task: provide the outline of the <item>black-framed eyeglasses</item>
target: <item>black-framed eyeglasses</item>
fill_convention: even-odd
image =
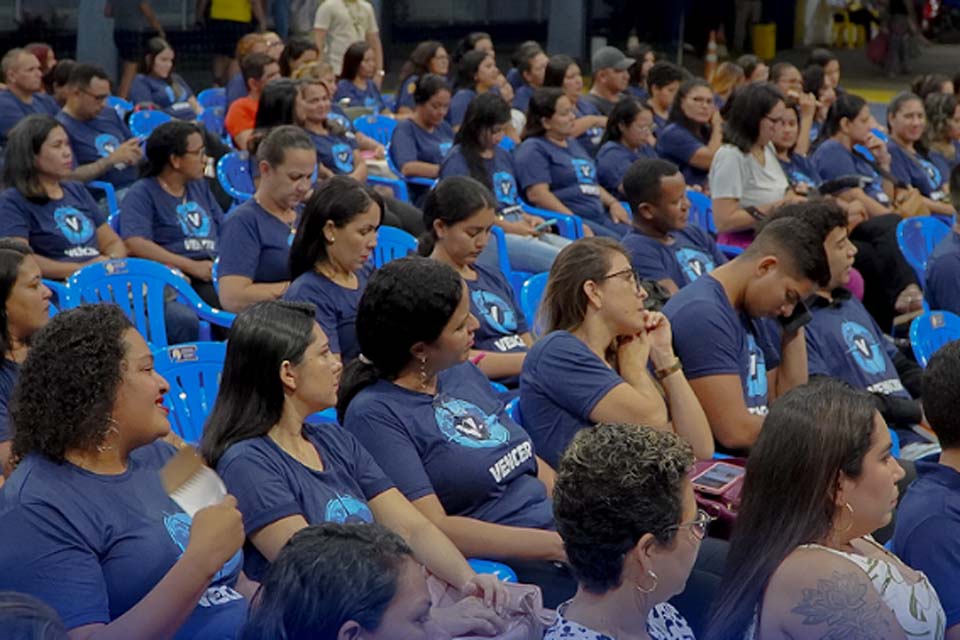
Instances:
[[[673,531],[688,527],[692,533],[697,539],[702,540],[706,537],[707,530],[710,524],[718,518],[709,514],[702,510],[698,509],[696,518],[690,522],[682,523],[667,528],[666,531]]]
[[[615,278],[620,278],[632,284],[635,288],[639,288],[641,279],[636,270],[631,267],[626,269],[609,274],[604,275],[600,280],[605,280]]]
[[[194,150],[185,150],[182,155],[194,155],[198,157],[202,157],[206,155],[206,150],[205,146]]]

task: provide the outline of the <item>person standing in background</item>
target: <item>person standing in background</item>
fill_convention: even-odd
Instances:
[[[748,35],[752,45],[752,35],[749,30],[754,24],[760,23],[762,17],[763,3],[759,0],[735,0],[735,17],[734,40],[734,50],[744,53]]]
[[[166,34],[151,4],[151,0],[107,0],[105,7],[105,16],[114,18],[114,40],[122,65],[121,76],[116,95],[127,99],[131,85],[137,73],[137,67],[145,47],[144,27],[147,23],[159,37],[166,39]]]
[[[225,80],[234,54],[234,48],[241,37],[254,30],[252,21],[255,17],[257,24],[256,31],[261,32],[266,28],[264,0],[197,0],[196,16],[199,24],[208,27],[207,32],[213,44],[214,61],[213,68],[214,78],[221,83]],[[209,23],[205,22],[209,17]]]
[[[374,80],[379,88],[383,77],[383,50],[373,6],[366,0],[324,0],[316,11],[313,29],[314,38],[321,55],[321,59],[329,62],[338,76],[341,72],[344,54],[349,46],[355,42],[364,41],[370,45],[374,53],[375,61]]]

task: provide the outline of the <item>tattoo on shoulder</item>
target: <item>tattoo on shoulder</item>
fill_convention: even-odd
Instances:
[[[868,640],[885,637],[890,628],[888,622],[882,614],[882,602],[871,604],[866,601],[867,588],[870,588],[858,574],[834,572],[830,578],[818,580],[816,589],[802,589],[802,602],[790,611],[803,617],[803,625],[827,626],[827,630],[820,638],[824,640]]]

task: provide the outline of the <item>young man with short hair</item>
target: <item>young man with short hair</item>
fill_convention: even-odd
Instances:
[[[644,158],[633,162],[623,177],[623,188],[633,214],[632,229],[620,240],[630,253],[632,265],[643,279],[655,280],[672,295],[701,276],[712,271],[715,267],[726,263],[727,259],[717,247],[715,241],[706,231],[688,223],[689,201],[686,196],[686,185],[683,175],[677,166],[665,160]]]
[[[617,47],[607,46],[597,50],[592,59],[593,84],[591,90],[584,98],[595,106],[605,116],[609,116],[616,104],[623,95],[629,84],[629,70],[636,60],[626,57]]]
[[[821,238],[810,225],[798,219],[782,219],[769,223],[742,254],[678,291],[666,304],[663,311],[670,319],[676,352],[682,362],[686,374],[707,416],[717,443],[728,450],[744,451],[752,446],[758,436],[770,403],[793,387],[808,382],[804,327],[789,325],[782,330],[770,322],[771,318],[789,318],[799,304],[817,288],[826,285],[831,277]]]
[[[237,148],[242,150],[246,149],[254,128],[258,109],[259,99],[264,87],[271,81],[280,77],[279,65],[266,53],[251,53],[241,61],[241,71],[248,90],[248,95],[234,101],[230,106],[225,118],[225,128],[233,139]]]
[[[654,113],[654,122],[658,129],[662,129],[667,123],[673,102],[681,83],[688,77],[687,72],[682,68],[672,63],[664,61],[659,61],[652,66],[647,75],[647,82],[649,97],[648,102]]]

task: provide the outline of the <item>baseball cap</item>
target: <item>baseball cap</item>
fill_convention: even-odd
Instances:
[[[612,46],[606,46],[597,50],[592,57],[592,71],[596,72],[602,69],[609,68],[613,68],[619,71],[627,70],[635,63],[634,59],[628,57],[621,51],[617,48]]]

